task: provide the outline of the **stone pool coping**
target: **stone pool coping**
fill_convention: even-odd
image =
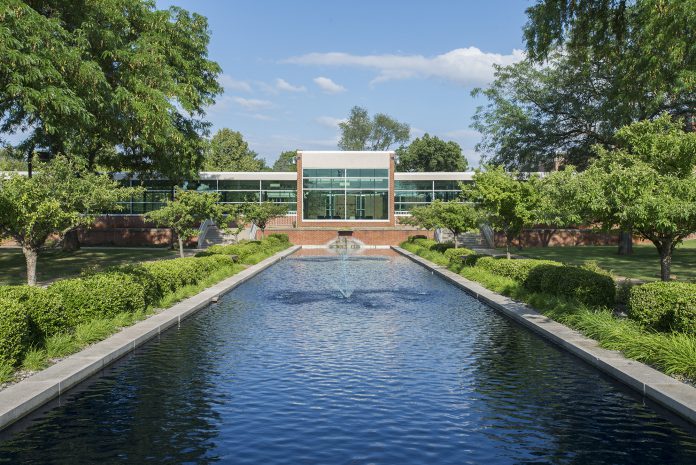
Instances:
[[[21,381],[0,391],[0,430],[4,429],[77,385],[164,331],[178,324],[184,319],[215,302],[223,295],[277,262],[301,249],[301,246],[292,246],[221,281],[205,290],[135,324],[124,329],[104,340],[92,345]]]
[[[496,310],[566,350],[598,369],[690,422],[696,425],[696,389],[642,363],[625,357],[620,352],[601,348],[597,342],[568,327],[549,318],[527,305],[491,291],[478,283],[467,279],[442,266],[433,263],[397,246],[392,246],[392,249],[435,273]]]

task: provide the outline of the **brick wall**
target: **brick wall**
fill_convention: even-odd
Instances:
[[[350,238],[355,239],[366,245],[397,245],[407,240],[410,236],[421,235],[431,238],[434,236],[432,232],[410,229],[360,229],[356,228],[351,232]],[[278,228],[266,229],[266,234],[275,233],[280,233],[287,234],[291,242],[296,245],[325,245],[337,239],[339,233],[339,229],[328,229],[290,228],[286,229]],[[260,234],[256,237],[260,238]]]
[[[618,233],[608,233],[587,229],[560,229],[555,231],[546,229],[524,229],[521,235],[521,245],[524,247],[537,247],[544,246],[544,241],[549,246],[569,246],[592,245],[618,245]],[[495,242],[497,247],[505,247],[505,236],[501,233],[495,233]],[[520,238],[516,238],[512,243],[517,247],[520,243]],[[640,243],[640,239],[634,237],[635,243]]]

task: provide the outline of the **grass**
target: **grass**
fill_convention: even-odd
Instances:
[[[57,250],[47,250],[42,252],[39,257],[37,267],[37,281],[44,284],[60,278],[72,277],[80,274],[83,269],[96,266],[104,268],[115,265],[152,260],[174,258],[178,256],[174,251],[167,249],[133,249],[83,248],[77,251],[68,253]],[[20,248],[0,248],[0,285],[17,285],[26,283],[26,275],[25,260]]]
[[[480,268],[465,265],[461,263],[449,263],[448,268],[466,278],[479,283],[490,290],[529,304],[541,313],[558,322],[566,325],[599,342],[601,347],[622,352],[626,357],[643,362],[679,379],[696,380],[696,337],[681,333],[659,333],[646,330],[639,326],[637,322],[623,318],[617,318],[610,309],[589,307],[577,301],[553,295],[530,292],[515,280],[497,275]],[[419,255],[443,254],[406,242],[401,247]],[[435,263],[442,263],[441,258]]]
[[[658,280],[660,271],[659,257],[656,249],[652,244],[644,245],[634,245],[634,253],[630,256],[621,256],[617,254],[618,246],[577,246],[555,247],[529,247],[515,253],[526,257],[553,260],[569,264],[578,265],[590,260],[596,261],[600,267],[620,276],[648,281]],[[678,280],[689,281],[696,281],[696,240],[688,240],[678,246],[673,255],[672,273]],[[499,249],[502,253],[505,249]]]

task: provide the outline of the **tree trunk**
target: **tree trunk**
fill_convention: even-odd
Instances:
[[[618,255],[624,255],[629,256],[633,254],[632,230],[621,230],[619,236],[619,240]]]
[[[22,250],[25,257],[26,264],[27,278],[27,284],[31,286],[36,286],[36,270],[38,254],[37,250],[31,248],[27,246],[23,246]]]
[[[184,245],[183,240],[181,236],[177,234],[177,238],[179,247],[180,258],[184,258]]]
[[[80,244],[78,235],[77,230],[70,230],[64,235],[63,239],[62,250],[65,252],[73,252],[80,249]]]
[[[672,246],[673,240],[664,240],[658,248],[659,253],[660,257],[661,273],[661,281],[670,281],[671,277]]]
[[[510,248],[511,246],[511,240],[510,238],[506,238],[506,255],[508,260],[512,259],[511,258]]]

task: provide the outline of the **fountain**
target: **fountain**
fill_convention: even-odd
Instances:
[[[349,264],[348,264],[350,252],[351,250],[360,249],[360,244],[357,242],[344,235],[339,235],[335,241],[329,245],[329,248],[336,251],[340,258],[340,278],[336,285],[343,298],[346,299],[350,299],[354,291],[354,287],[350,286],[349,277]]]

